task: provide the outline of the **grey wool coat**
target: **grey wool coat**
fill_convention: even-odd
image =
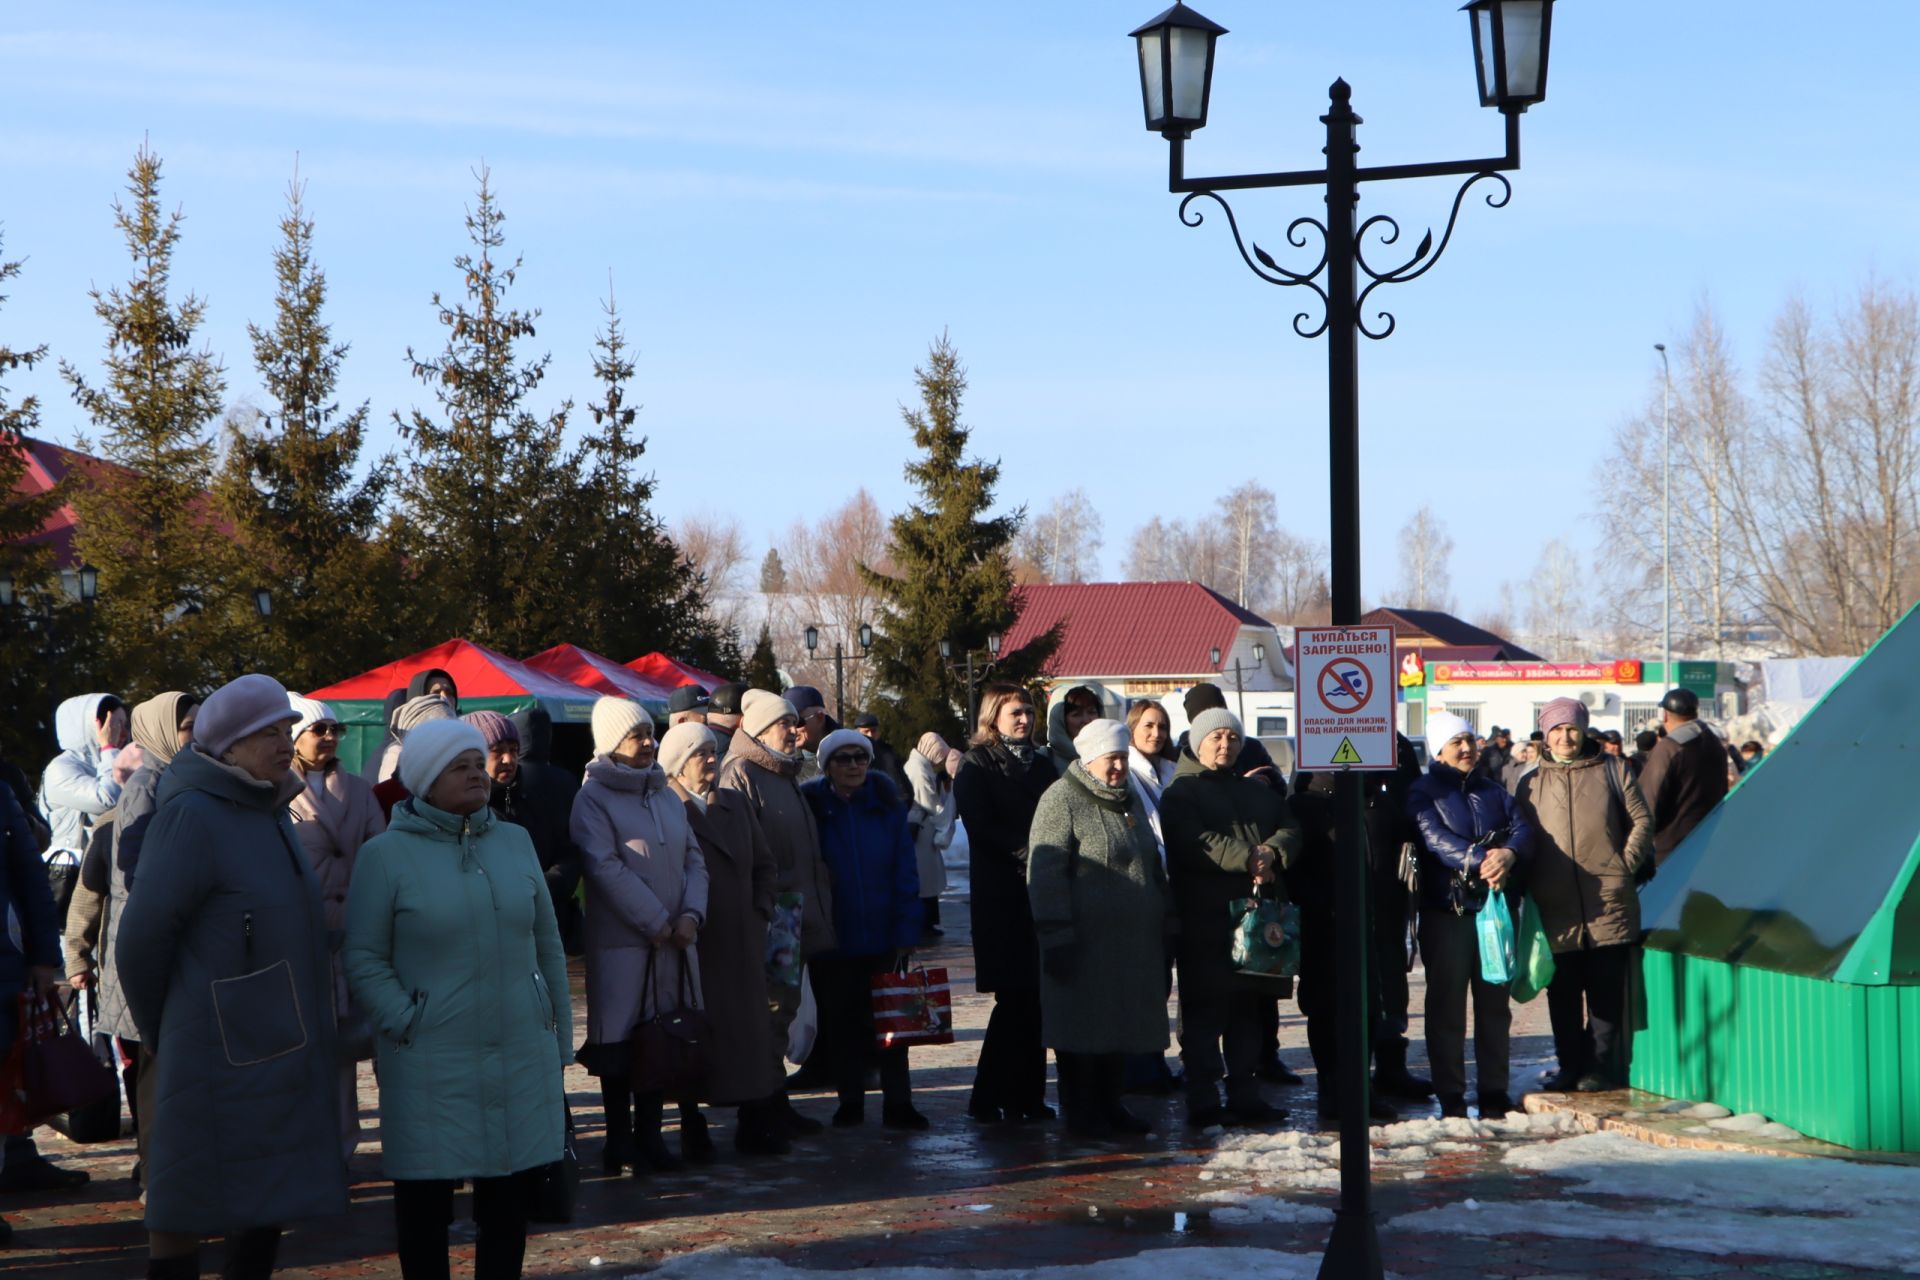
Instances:
[[[1064,948],[1072,952],[1071,973],[1064,982],[1043,971],[1040,984],[1044,1042],[1057,1051],[1093,1054],[1158,1052],[1167,1046],[1165,941],[1173,919],[1167,879],[1147,813],[1132,786],[1107,787],[1076,761],[1041,797],[1033,819],[1027,866],[1028,890],[1041,952]]]
[[[633,769],[601,754],[590,762],[572,810],[571,836],[582,853],[586,896],[583,934],[588,1015],[587,1042],[589,1046],[626,1044],[636,1024],[662,1010],[701,1006],[698,946],[654,948],[653,939],[686,915],[703,924],[707,918],[709,882],[703,854],[689,824],[682,799],[669,788],[661,768]],[[582,1058],[596,1074],[618,1074],[619,1059],[607,1060],[587,1051]],[[646,982],[650,959],[654,969],[651,990]]]
[[[300,784],[290,773],[279,785],[259,781],[195,748],[181,750],[159,781],[158,810],[144,840],[137,878],[117,934],[117,973],[142,1044],[157,1052],[157,1081],[146,1165],[146,1226],[154,1231],[209,1235],[341,1214],[348,1208],[340,1139],[330,960],[320,895],[287,818],[286,806]]]
[[[807,958],[836,948],[829,874],[821,853],[817,819],[799,789],[800,759],[796,756],[778,756],[742,730],[734,733],[719,779],[719,787],[740,792],[752,805],[775,859],[777,893],[798,892],[802,897],[802,951]]]

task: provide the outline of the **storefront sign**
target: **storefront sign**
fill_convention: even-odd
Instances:
[[[1430,677],[1434,684],[1596,683],[1637,684],[1643,680],[1640,660],[1622,659],[1590,663],[1434,663],[1429,666]]]
[[[1296,633],[1299,684],[1296,751],[1297,767],[1303,770],[1390,770],[1398,766],[1394,724],[1395,644],[1391,626],[1301,627]]]

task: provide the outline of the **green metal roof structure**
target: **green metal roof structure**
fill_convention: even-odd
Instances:
[[[1819,1138],[1862,1149],[1920,1151],[1920,833],[1920,622],[1912,610],[1859,661],[1671,855],[1642,894],[1646,1023],[1635,1035],[1632,1083],[1656,1093],[1715,1101],[1739,1111],[1758,1111]]]

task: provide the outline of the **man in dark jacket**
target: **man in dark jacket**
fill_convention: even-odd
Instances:
[[[711,691],[706,709],[706,724],[715,737],[716,747],[721,759],[725,759],[729,751],[734,733],[739,729],[742,717],[742,699],[750,686],[740,682],[728,682],[718,686]]]
[[[1655,862],[1660,864],[1728,792],[1727,750],[1719,737],[1698,720],[1698,698],[1690,689],[1672,688],[1661,701],[1664,735],[1649,753],[1639,786],[1653,812]]]
[[[1373,910],[1371,926],[1373,944],[1372,971],[1377,976],[1379,1006],[1373,1039],[1374,1083],[1376,1093],[1410,1099],[1424,1099],[1432,1094],[1430,1081],[1407,1071],[1409,1015],[1408,938],[1415,905],[1400,873],[1401,849],[1411,843],[1417,856],[1419,833],[1408,814],[1407,793],[1422,772],[1412,743],[1403,735],[1396,734],[1396,769],[1390,773],[1366,773],[1362,780],[1366,801],[1366,831]]]
[[[490,750],[489,767],[495,783],[490,804],[496,814],[527,829],[546,878],[565,950],[571,955],[581,954],[580,909],[574,895],[582,874],[583,858],[571,835],[571,812],[580,785],[577,776],[551,763],[552,728],[550,714],[537,705],[512,715],[510,725],[519,756],[511,769]]]
[[[902,758],[880,737],[878,717],[869,711],[855,716],[852,727],[868,738],[873,748],[873,769],[886,777],[893,784],[895,797],[904,805],[909,802],[913,794],[912,784],[905,773]]]
[[[37,837],[9,787],[0,787],[0,922],[18,922],[20,937],[17,949],[7,929],[0,929],[0,1030],[0,1061],[10,1052],[17,1029],[15,1013],[20,995],[32,987],[51,1002],[62,977],[61,932],[46,868],[40,856]],[[65,1188],[86,1181],[86,1177],[53,1165],[38,1154],[29,1135],[8,1135],[5,1147],[0,1149],[0,1189],[15,1190]],[[11,1228],[0,1219],[0,1245],[11,1237]]]

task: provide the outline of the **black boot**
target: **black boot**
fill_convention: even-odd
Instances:
[[[715,1146],[709,1133],[707,1120],[695,1103],[681,1102],[680,1140],[681,1156],[686,1162],[694,1164],[712,1164],[716,1154]]]
[[[785,1090],[775,1094],[768,1100],[774,1117],[784,1130],[788,1137],[809,1136],[820,1133],[825,1128],[821,1122],[798,1112],[793,1106]]]
[[[1094,1075],[1097,1091],[1096,1098],[1100,1114],[1114,1132],[1129,1135],[1142,1135],[1152,1132],[1152,1125],[1129,1110],[1123,1101],[1125,1067],[1123,1056],[1110,1053],[1095,1059]]]
[[[150,1257],[146,1273],[148,1280],[199,1280],[201,1274],[199,1253],[195,1252],[184,1255],[162,1259]]]
[[[742,1105],[738,1108],[734,1144],[738,1153],[754,1155],[783,1155],[791,1151],[791,1144],[774,1114],[769,1103],[764,1100]]]
[[[602,1155],[602,1170],[609,1176],[617,1176],[631,1162],[632,1136],[631,1094],[626,1077],[601,1077],[601,1096],[605,1126],[605,1138]]]
[[[1440,1103],[1442,1118],[1468,1118],[1468,1112],[1464,1094],[1439,1094],[1438,1098]]]
[[[269,1280],[274,1270],[282,1231],[278,1226],[253,1229],[227,1239],[227,1256],[222,1272],[222,1280]]]
[[[1407,1067],[1408,1043],[1403,1039],[1379,1042],[1375,1047],[1374,1090],[1381,1095],[1412,1100],[1423,1100],[1432,1096],[1433,1091],[1430,1079],[1411,1074]]]
[[[1095,1068],[1089,1056],[1072,1052],[1056,1053],[1058,1095],[1068,1134],[1076,1138],[1095,1141],[1111,1136],[1112,1127],[1101,1109]]]
[[[663,1107],[663,1095],[656,1093],[634,1094],[633,1175],[642,1178],[648,1172],[670,1173],[683,1171],[685,1163],[667,1148],[661,1134]]]

